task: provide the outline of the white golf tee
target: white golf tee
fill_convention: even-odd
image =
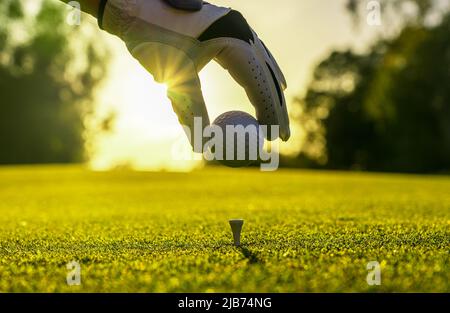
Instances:
[[[234,243],[235,246],[240,246],[240,242],[241,232],[244,221],[243,219],[231,219],[233,220],[229,220],[230,225],[233,233]]]

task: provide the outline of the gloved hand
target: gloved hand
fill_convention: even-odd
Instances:
[[[108,0],[103,17],[103,28],[124,40],[130,52],[153,76],[157,82],[166,83],[168,87],[168,95],[181,124],[187,127],[191,132],[190,140],[195,152],[202,153],[203,143],[193,143],[194,117],[201,117],[203,129],[210,123],[202,92],[198,72],[214,58],[224,68],[228,70],[231,75],[245,90],[256,111],[256,116],[260,124],[270,126],[275,125],[279,126],[279,137],[286,141],[290,136],[289,120],[283,91],[287,88],[285,79],[277,63],[269,51],[239,12],[205,3],[200,11],[182,11],[169,6],[165,0]],[[275,139],[273,133],[266,136],[270,141]]]

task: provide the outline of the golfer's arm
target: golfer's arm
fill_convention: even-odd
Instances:
[[[80,5],[82,11],[91,15],[97,18],[99,8],[101,0],[77,0],[77,1]],[[59,0],[66,3],[68,3],[74,0]]]

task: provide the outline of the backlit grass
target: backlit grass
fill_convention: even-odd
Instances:
[[[223,168],[211,168],[190,173],[140,173],[128,171],[97,173],[78,167],[0,167],[0,292],[52,292],[56,291],[91,292],[117,291],[122,292],[200,292],[207,291],[259,292],[398,291],[450,292],[449,254],[450,238],[450,177],[369,174],[280,170],[273,173],[262,173],[256,170],[230,170]],[[68,286],[66,282],[66,264],[73,259],[81,264],[81,286]],[[229,218],[244,218],[242,248],[233,247]],[[381,286],[368,286],[366,264],[376,260],[381,264]]]

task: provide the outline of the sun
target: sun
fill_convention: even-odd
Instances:
[[[109,110],[114,112],[116,117],[113,133],[100,137],[96,144],[96,151],[91,162],[92,168],[103,170],[125,165],[137,169],[155,169],[186,170],[198,165],[198,161],[184,161],[178,160],[172,156],[173,145],[190,146],[174,112],[170,101],[167,97],[167,85],[155,82],[153,78],[137,61],[133,59],[122,45],[112,40],[113,58],[106,83],[104,89],[100,91],[99,110]]]

